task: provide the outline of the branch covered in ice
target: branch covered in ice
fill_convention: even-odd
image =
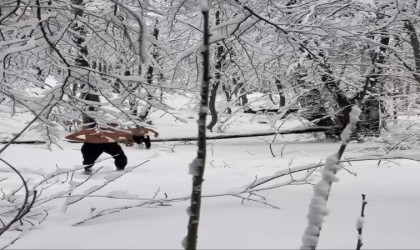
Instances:
[[[364,96],[366,95],[367,89],[370,83],[370,77],[373,72],[375,59],[376,59],[376,53],[372,58],[372,66],[365,72],[365,82],[364,87],[357,104],[353,106],[350,115],[350,120],[341,135],[342,141],[341,145],[337,153],[327,158],[326,161],[325,166],[322,172],[322,178],[319,183],[314,186],[314,194],[309,206],[308,220],[308,224],[302,238],[302,244],[301,249],[316,249],[325,215],[327,215],[326,210],[326,204],[328,200],[332,185],[332,183],[338,181],[338,179],[335,175],[340,168],[338,164],[345,151],[351,135],[355,132],[357,123],[358,122],[361,111],[359,106],[363,101]]]
[[[350,113],[350,121],[349,123],[342,132],[341,135],[341,137],[342,141],[348,143],[353,132],[355,131],[357,122],[359,121],[359,117],[361,113],[361,109],[356,105],[354,105]]]
[[[326,207],[326,205],[331,187],[332,182],[337,182],[338,178],[335,176],[340,167],[338,164],[338,158],[336,154],[334,154],[328,157],[327,157],[325,166],[322,171],[322,179],[313,187],[314,193],[309,206],[309,212],[307,216],[308,224],[303,236],[302,241],[303,245],[300,249],[314,249],[318,243],[319,237],[320,232],[324,218],[328,214],[328,210]]]

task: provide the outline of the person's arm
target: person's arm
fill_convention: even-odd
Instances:
[[[144,135],[142,131],[144,131],[140,128],[130,128],[132,129],[128,129],[128,132],[132,134],[134,136],[140,136]]]
[[[116,132],[119,137],[123,137],[124,139],[118,141],[125,143],[127,147],[129,147],[134,145],[134,141],[131,133],[129,132],[123,131],[120,131]]]
[[[85,135],[86,135],[86,131],[85,130],[81,130],[81,131],[76,132],[66,136],[65,139],[66,139],[74,141],[84,142],[86,140],[78,137],[78,136]]]
[[[146,132],[146,133],[150,132],[154,133],[154,136],[157,137],[159,136],[159,133],[156,131],[152,129],[148,128],[142,128],[147,131]]]

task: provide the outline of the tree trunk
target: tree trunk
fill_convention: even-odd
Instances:
[[[223,88],[222,86],[223,91],[225,94],[226,100],[228,105],[232,104],[231,103],[232,98],[230,97],[232,97],[232,93],[229,92],[226,86],[227,85],[223,85]],[[232,112],[231,108],[228,106],[226,110],[227,115],[228,114],[231,114]]]
[[[281,82],[278,77],[276,77],[275,82],[276,86],[278,90],[280,100],[279,104],[279,108],[284,107],[286,103],[286,99],[284,94],[283,87],[281,83]]]
[[[410,21],[406,21],[404,27],[409,31],[410,41],[415,62],[415,72],[413,72],[413,76],[416,81],[417,81],[417,92],[420,92],[420,44],[419,39],[417,35],[416,30],[412,22],[409,20]]]
[[[218,116],[216,108],[216,99],[219,86],[219,82],[215,82],[218,80],[216,80],[211,86],[209,102],[209,109],[211,116],[211,120],[207,126],[207,130],[208,129],[211,131],[216,124],[218,120]],[[217,79],[217,72],[215,78]]]
[[[232,79],[234,87],[233,93],[235,96],[239,96],[238,105],[244,106],[245,105],[248,103],[247,95],[246,91],[244,87],[244,83],[240,81],[239,82],[239,77],[233,76],[233,79]]]
[[[152,63],[149,64],[146,76],[146,81],[148,85],[152,85],[153,81],[154,71],[154,67]],[[145,121],[151,110],[152,105],[148,104],[147,103],[145,108],[139,116],[140,120],[141,121]],[[158,22],[157,20],[152,34],[155,38],[157,41],[159,33]],[[158,56],[158,52],[157,48],[153,48],[152,56],[156,62]],[[148,101],[153,100],[153,97],[150,92],[148,92],[147,99]]]
[[[216,61],[215,70],[216,68],[215,76],[215,80],[211,87],[209,105],[209,109],[211,116],[211,120],[207,126],[207,128],[211,131],[218,121],[218,116],[216,108],[216,101],[219,85],[220,87],[221,81],[221,70],[226,56],[222,56],[224,52],[224,48],[221,43],[216,43],[217,48],[216,57]],[[216,25],[220,24],[220,12],[218,9],[215,14],[216,20]]]
[[[317,89],[310,90],[299,98],[299,103],[301,104],[302,110],[300,111],[300,115],[309,121],[313,122],[316,126],[332,126],[335,124],[332,118],[328,116],[327,111],[325,107],[325,104],[322,99],[320,91]],[[329,130],[324,132],[327,139],[335,139],[338,137],[334,131]]]
[[[203,77],[201,87],[201,100],[199,112],[198,129],[198,139],[197,144],[198,148],[197,152],[197,156],[190,165],[190,173],[193,177],[191,200],[191,204],[188,210],[189,219],[188,226],[188,232],[183,242],[184,249],[193,250],[197,249],[198,228],[200,217],[202,185],[206,159],[206,124],[209,90],[210,72],[209,37],[210,37],[209,30],[209,13],[208,8],[203,7],[202,13],[204,21],[203,44],[202,57],[203,55]],[[201,5],[205,5],[206,1],[202,1]]]
[[[264,132],[258,133],[240,134],[221,135],[213,136],[208,136],[204,139],[209,140],[231,139],[238,138],[244,138],[264,136],[269,136],[279,134],[283,135],[286,134],[299,134],[319,132],[323,132],[330,131],[332,132],[337,128],[333,126],[308,126],[306,127],[301,127],[273,132]],[[157,142],[180,141],[196,141],[199,139],[196,137],[181,137],[177,138],[162,138],[150,140],[153,142]]]
[[[384,69],[381,65],[384,65],[386,62],[386,48],[389,44],[390,39],[389,35],[382,35],[380,41],[380,43],[385,46],[379,46],[379,53],[376,59],[376,72],[372,74],[370,82],[372,84],[368,87],[368,91],[371,93],[371,96],[367,97],[362,107],[362,112],[360,116],[360,121],[358,125],[358,132],[366,136],[378,136],[380,132],[381,117],[381,113],[383,109],[381,100],[379,99],[384,87],[385,82],[385,78],[383,77]],[[385,33],[386,33],[386,30],[381,30]]]
[[[241,105],[244,106],[248,104],[247,91],[246,91],[244,83],[242,82],[243,81],[239,82],[239,87],[240,85],[239,91],[240,95]]]
[[[78,49],[78,53],[75,59],[75,65],[83,67],[90,67],[89,63],[86,59],[89,53],[87,47],[83,44],[85,41],[85,37],[87,33],[85,29],[84,25],[80,25],[76,22],[71,26],[74,32],[78,33],[78,36],[74,36],[72,39]],[[89,82],[88,83],[83,83],[81,85],[83,90],[86,84],[87,84],[89,89],[88,91],[81,94],[81,98],[85,100],[100,102],[99,95],[91,93],[91,91],[95,92],[96,90],[95,86],[91,86]],[[76,16],[82,18],[84,14],[84,4],[83,0],[72,0],[72,4],[76,5],[81,7],[79,8],[73,8],[72,12],[74,12]],[[83,118],[83,122],[90,122],[92,118],[85,115]],[[88,111],[96,111],[95,107],[88,105]]]

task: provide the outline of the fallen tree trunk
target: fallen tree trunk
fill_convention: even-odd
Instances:
[[[292,129],[282,130],[275,132],[274,131],[270,132],[264,132],[244,134],[236,134],[209,136],[206,137],[207,140],[224,139],[245,138],[249,137],[268,136],[278,134],[302,134],[307,133],[322,132],[335,130],[340,129],[334,126],[308,126],[304,127],[297,127]],[[151,139],[151,142],[158,142],[181,141],[196,141],[198,137],[181,137],[177,138],[159,138]],[[72,143],[81,143],[83,142],[64,140]]]
[[[46,142],[47,141],[33,140],[27,140],[23,141],[14,141],[9,144],[45,144]],[[0,144],[6,144],[10,142],[11,141],[2,140],[1,142],[0,140]]]
[[[221,135],[211,136],[207,136],[206,138],[207,140],[218,139],[223,139],[244,138],[249,137],[268,136],[278,134],[298,134],[318,132],[323,132],[337,129],[336,127],[332,126],[308,126],[306,127],[299,127],[291,129],[276,131],[278,132],[263,132],[259,133],[239,134]],[[172,138],[152,139],[151,142],[156,142],[179,141],[196,141],[198,137],[182,137],[178,138]]]

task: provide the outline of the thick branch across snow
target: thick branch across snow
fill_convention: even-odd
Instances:
[[[15,144],[45,144],[46,142],[47,141],[35,140],[19,140],[11,142],[10,141],[2,140],[1,142],[0,140],[0,144],[8,144],[6,143]]]
[[[319,132],[323,132],[336,129],[335,127],[331,126],[309,126],[307,127],[297,127],[292,129],[282,130],[274,132],[260,132],[244,134],[231,134],[211,136],[206,136],[206,140],[228,139],[241,138],[254,137],[265,136],[269,136],[279,134],[299,134]],[[158,142],[181,141],[196,141],[198,137],[175,137],[171,138],[167,138],[151,139],[151,142]],[[71,142],[78,143],[80,142],[68,141]]]
[[[206,138],[207,140],[224,139],[245,138],[248,137],[269,136],[277,134],[298,134],[318,132],[323,132],[335,129],[335,127],[329,126],[310,126],[308,127],[299,127],[291,129],[277,131],[275,132],[265,132],[242,134],[231,134],[225,135],[207,136]],[[196,141],[198,137],[181,137],[177,138],[171,138],[153,139],[150,141],[155,142],[178,141]]]

